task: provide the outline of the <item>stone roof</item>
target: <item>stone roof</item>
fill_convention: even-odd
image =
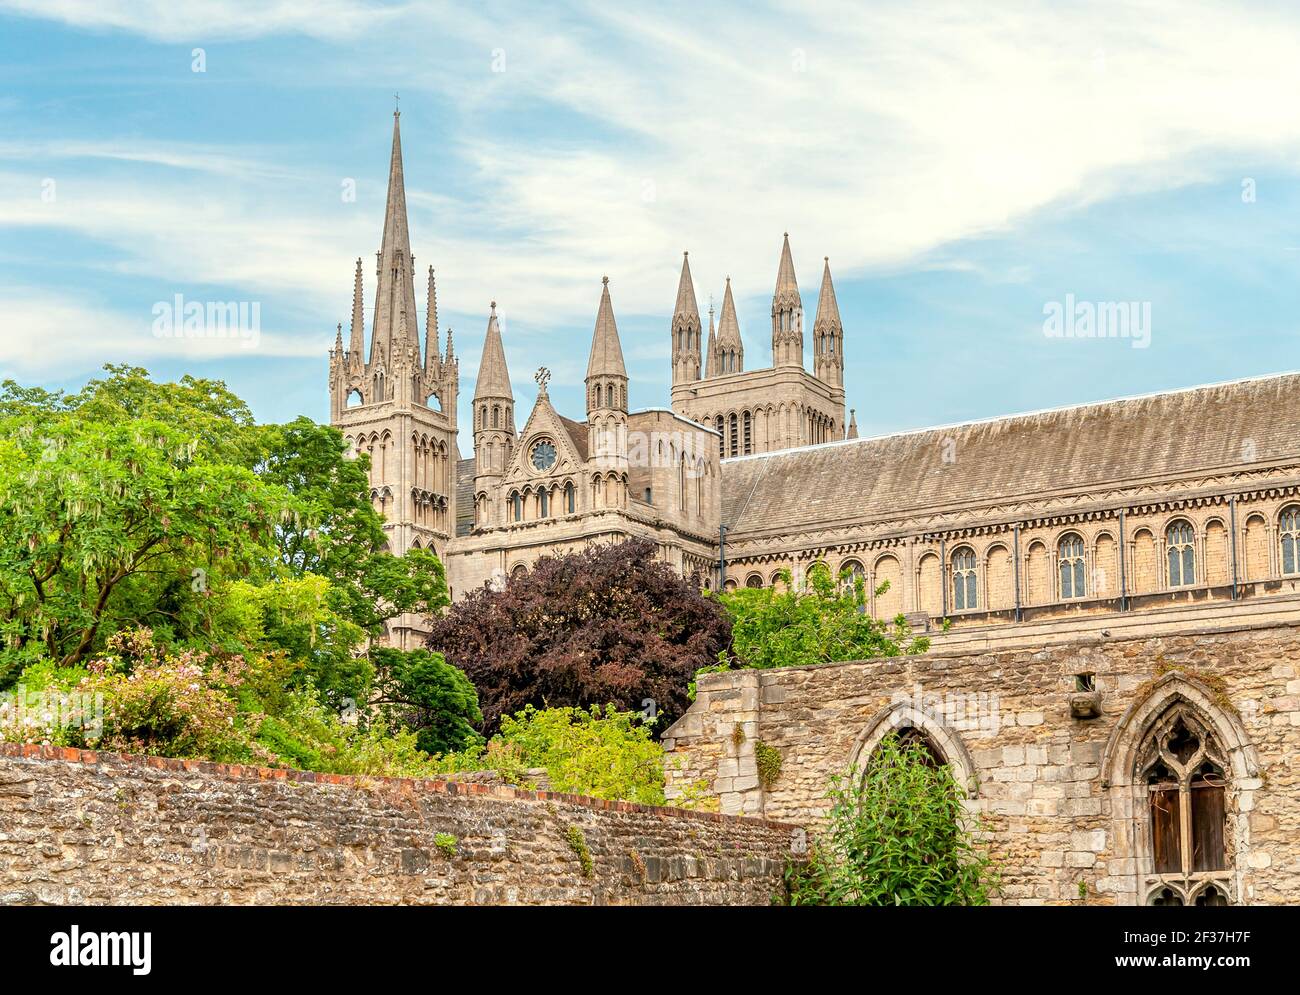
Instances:
[[[602,290],[589,358],[587,378],[610,375],[626,378],[626,372],[620,341],[608,288],[608,277],[603,277],[602,282]]]
[[[814,329],[818,330],[829,329],[842,330],[842,323],[831,276],[828,257],[824,257],[824,270],[818,299],[818,303],[814,323]]]
[[[730,279],[727,276],[716,339],[716,347],[720,353],[734,349],[739,357],[743,357],[743,345],[731,288]],[[720,373],[725,371],[715,370]]]
[[[477,374],[474,399],[489,398],[513,398],[506,360],[496,312],[496,302],[492,301],[480,366]]]
[[[559,415],[560,420],[567,432],[581,460],[585,462],[588,458],[588,429],[586,423],[567,418]]]
[[[386,364],[394,356],[404,330],[409,337],[408,346],[414,350],[418,366],[420,362],[413,263],[409,237],[400,133],[400,113],[395,110],[390,167],[382,241],[379,254],[378,277],[371,345],[371,363],[381,358]]]
[[[793,265],[788,233],[785,232],[774,294],[774,302],[780,303],[792,298],[796,303],[799,296],[798,287]]]
[[[682,266],[674,312],[674,317],[694,318],[697,328],[699,317],[698,308],[691,274],[688,262],[688,253],[684,252]]]
[[[826,525],[843,521],[885,521],[913,514],[1096,491],[1149,479],[1175,478],[1238,465],[1300,461],[1300,372],[1164,393],[726,460],[723,464],[723,521],[731,533],[762,532]]]

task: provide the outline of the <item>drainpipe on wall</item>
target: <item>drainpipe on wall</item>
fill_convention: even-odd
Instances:
[[[719,524],[719,572],[718,589],[719,593],[725,592],[725,578],[726,566],[725,541],[726,525]]]
[[[1120,533],[1119,550],[1119,564],[1121,592],[1120,597],[1120,611],[1128,611],[1128,605],[1126,579],[1126,567],[1127,537],[1125,525],[1125,509],[1119,509],[1119,529]]]
[[[1236,510],[1236,497],[1234,494],[1230,499],[1231,556],[1232,564],[1232,600],[1237,600],[1239,595],[1238,584],[1237,539]]]
[[[941,537],[940,552],[941,565],[940,569],[942,618],[946,618],[948,611],[947,561],[946,554],[946,539]]]
[[[1013,543],[1014,551],[1013,555],[1014,575],[1015,612],[1015,621],[1022,621],[1021,589],[1020,576],[1020,526],[1017,522],[1013,530]]]

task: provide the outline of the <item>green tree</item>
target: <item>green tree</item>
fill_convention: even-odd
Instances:
[[[784,590],[770,588],[742,589],[718,595],[718,599],[732,620],[729,660],[742,667],[761,668],[799,666],[924,652],[930,645],[927,637],[913,637],[902,615],[889,623],[873,618],[866,610],[866,594],[862,580],[847,573],[837,581],[822,563],[809,570],[807,585],[803,590],[795,590],[788,571],[783,572]],[[887,588],[883,584],[876,594],[883,594]],[[725,666],[710,669],[729,669]]]
[[[443,565],[433,552],[419,549],[398,557],[389,553],[383,518],[369,501],[368,455],[350,459],[341,432],[301,417],[288,424],[264,428],[263,453],[256,467],[260,478],[287,491],[295,500],[296,515],[279,522],[275,531],[275,550],[280,566],[293,575],[315,574],[330,579],[336,610],[374,637],[382,634],[384,622],[404,613],[435,614],[449,602]]]
[[[475,728],[483,721],[475,688],[463,672],[447,663],[441,654],[421,649],[406,652],[391,648],[377,648],[372,651],[379,677],[375,696],[370,703],[378,707],[390,726],[399,726],[415,731],[419,748],[430,754],[459,752],[483,743]]]
[[[138,367],[106,367],[106,375],[71,395],[23,387],[9,380],[0,386],[0,688],[26,665],[45,658],[71,668],[102,649],[113,632],[144,625],[164,647],[286,655],[295,685],[312,684],[326,702],[367,698],[375,671],[365,647],[396,614],[436,612],[448,602],[442,563],[428,550],[395,557],[388,551],[382,518],[369,502],[366,458],[349,460],[339,431],[301,419],[284,426],[257,426],[245,404],[217,381],[185,377],[177,383],[155,383]]]
[[[222,576],[238,576],[256,569],[276,522],[293,511],[289,496],[231,458],[251,452],[241,406],[206,382],[187,379],[179,384],[153,385],[153,403],[144,403],[140,371],[120,370],[71,397],[25,390],[7,381],[0,389],[0,635],[0,668],[12,675],[21,664],[44,655],[66,667],[82,662],[116,630],[145,620],[184,638],[204,627],[201,601],[188,596]]]
[[[886,737],[866,767],[834,780],[829,796],[832,803],[826,829],[818,838],[806,865],[792,867],[787,875],[791,905],[986,905],[997,886],[997,877],[988,853],[975,841],[963,804],[964,794],[947,765],[937,764],[921,742],[902,743],[893,735]]]

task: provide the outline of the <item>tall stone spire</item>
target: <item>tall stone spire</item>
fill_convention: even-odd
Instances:
[[[601,497],[604,507],[624,507],[627,500],[627,442],[628,380],[608,287],[608,277],[604,277],[586,378],[588,437],[588,452],[595,465],[614,474]]]
[[[813,328],[814,350],[814,375],[828,385],[842,388],[844,363],[843,348],[843,330],[829,267],[828,257],[824,257],[824,269]]]
[[[856,421],[856,416],[855,409],[850,409],[850,420],[847,431],[846,439],[857,439],[859,436],[858,427]]]
[[[802,367],[803,353],[802,303],[795,276],[788,234],[785,233],[771,312],[772,326],[773,366],[797,365]]]
[[[671,325],[671,334],[673,345],[672,385],[700,380],[700,336],[701,326],[697,303],[688,261],[688,253],[684,252],[682,267],[674,312]]]
[[[377,257],[377,289],[370,355],[370,363],[391,363],[395,338],[402,326],[403,314],[418,349],[418,330],[415,326],[417,317],[413,266],[408,227],[400,133],[400,112],[395,110],[390,170],[382,241]]]
[[[487,398],[514,400],[496,311],[496,302],[492,301],[481,361],[477,377],[474,397],[476,401]],[[448,346],[450,352],[450,340]]]
[[[709,324],[705,360],[705,378],[716,376],[718,371],[716,364],[716,339],[714,323],[714,310],[711,298],[710,301],[709,312]]]
[[[439,332],[438,323],[436,290],[434,270],[431,265],[428,270],[428,281],[426,303],[425,373],[431,380],[439,378],[441,371],[441,357],[438,336]]]
[[[363,260],[356,261],[347,362],[337,362],[343,331],[338,327],[330,364],[330,423],[344,433],[356,452],[371,452],[367,483],[382,515],[386,549],[399,556],[416,547],[444,554],[457,529],[458,455],[456,416],[459,385],[457,363],[440,360],[437,348],[438,326],[433,272],[429,270],[428,331],[424,347],[427,364],[421,361],[419,318],[414,287],[415,259],[411,251],[404,186],[399,117],[394,113],[389,175],[382,236],[377,258],[377,283],[368,315],[363,288]],[[383,644],[402,650],[422,645],[429,629],[424,613],[408,612],[395,616],[386,627]],[[366,342],[366,320],[371,321],[371,341]]]
[[[364,364],[364,307],[363,290],[362,259],[358,257],[355,271],[353,300],[349,350],[351,360],[357,364]]]
[[[513,406],[514,402],[496,310],[496,302],[492,301],[472,406],[475,460],[476,526],[504,523],[505,510],[499,490],[501,477],[510,459],[516,440]],[[448,358],[444,362],[445,366],[453,362],[449,329]]]
[[[622,353],[620,340],[613,312],[608,286],[608,277],[602,277],[602,292],[592,342],[586,379],[589,383],[594,377],[622,379],[622,386],[626,386],[627,376]],[[622,406],[626,410],[626,401]]]
[[[722,375],[743,371],[743,348],[730,281],[727,277],[724,299],[718,326],[715,347],[716,354],[713,365],[714,375]]]

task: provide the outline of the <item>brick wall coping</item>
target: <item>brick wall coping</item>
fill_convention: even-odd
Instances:
[[[803,828],[794,824],[758,818],[594,798],[587,796],[547,791],[533,791],[506,785],[491,785],[443,780],[365,775],[341,775],[281,768],[97,751],[76,748],[0,742],[0,758],[85,764],[118,763],[180,773],[197,773],[230,780],[275,781],[308,784],[324,784],[356,789],[384,785],[414,792],[423,791],[451,796],[479,796],[502,800],[561,802],[600,811],[652,815],[727,824],[746,824],[784,831],[793,831]]]

